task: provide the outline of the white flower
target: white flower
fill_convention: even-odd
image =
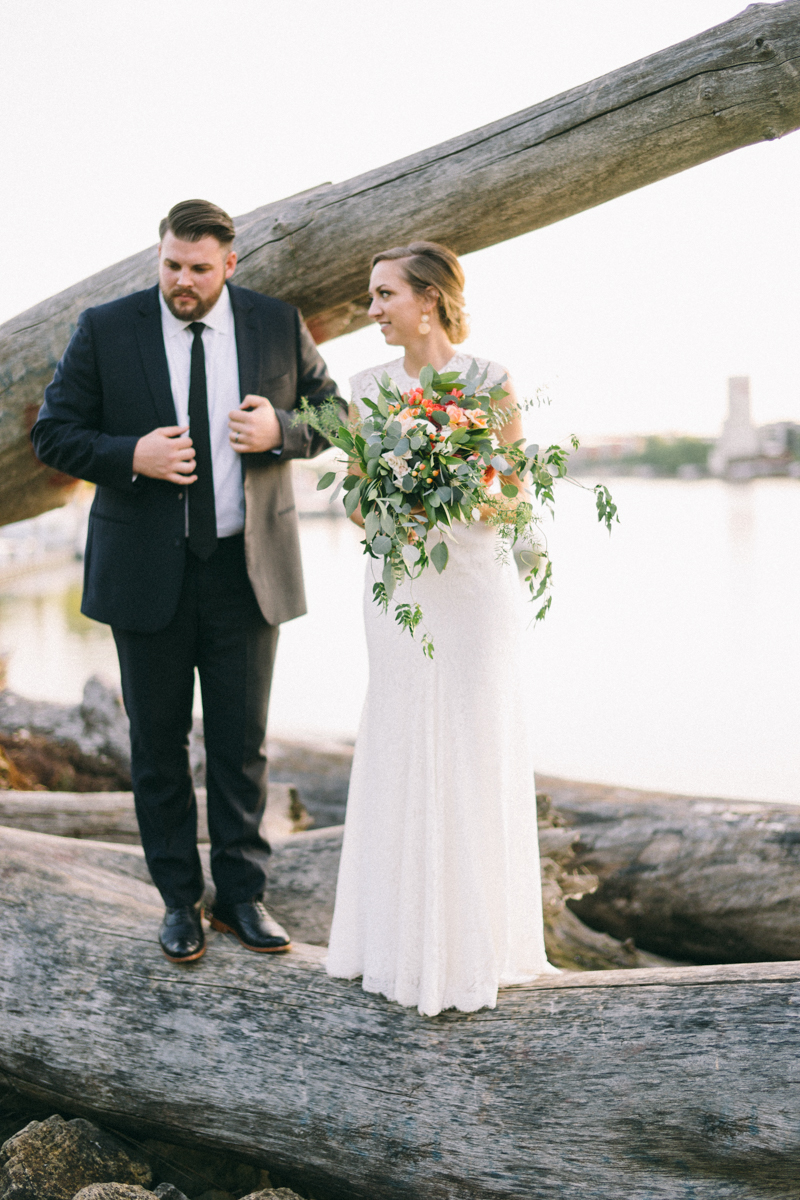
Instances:
[[[401,429],[401,435],[405,436],[411,427],[415,425],[428,432],[435,431],[435,426],[424,418],[420,416],[415,416],[408,407],[399,413],[394,419],[399,422]]]
[[[399,456],[393,453],[386,453],[382,456],[391,469],[395,479],[399,481],[404,476],[408,473],[409,469],[407,460],[411,455],[410,449],[405,455]]]

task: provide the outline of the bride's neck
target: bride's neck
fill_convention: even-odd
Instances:
[[[428,364],[432,365],[438,373],[450,362],[456,350],[445,335],[443,330],[432,328],[430,334],[422,335],[405,345],[404,369],[411,378],[417,379],[421,371]]]

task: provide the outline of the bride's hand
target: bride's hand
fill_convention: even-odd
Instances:
[[[365,527],[365,520],[358,505],[349,518],[352,522],[362,529]],[[363,478],[363,472],[354,463],[349,469],[348,474],[355,475]]]

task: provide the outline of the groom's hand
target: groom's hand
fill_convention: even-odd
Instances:
[[[283,443],[283,430],[272,404],[265,396],[247,395],[238,409],[229,414],[229,438],[232,448],[238,453],[259,453],[280,448]]]
[[[188,426],[158,427],[137,441],[133,458],[133,475],[143,475],[177,484],[191,484],[198,478],[194,473],[196,465],[192,440],[188,435]]]

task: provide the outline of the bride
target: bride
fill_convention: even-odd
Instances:
[[[448,538],[450,557],[441,576],[431,569],[398,585],[393,601],[420,603],[435,650],[433,659],[372,600],[372,585],[380,576],[380,563],[368,558],[364,607],[371,676],[355,749],[327,967],[330,976],[363,979],[363,988],[431,1016],[451,1007],[467,1012],[496,1005],[498,987],[526,982],[553,968],[547,962],[543,938],[536,804],[520,647],[523,599],[514,561],[498,561],[495,531],[483,521],[457,526]],[[462,268],[453,252],[435,243],[417,242],[376,254],[372,261],[369,314],[379,325],[388,344],[404,349],[403,356],[358,374],[351,380],[353,404],[366,416],[362,398],[378,399],[377,382],[385,370],[403,392],[417,386],[422,367],[465,373],[472,359],[455,348],[467,335]],[[509,443],[524,436],[518,413],[499,432]],[[502,366],[478,358],[479,369],[488,368],[487,387],[505,378]],[[507,381],[505,406],[516,402]]]

